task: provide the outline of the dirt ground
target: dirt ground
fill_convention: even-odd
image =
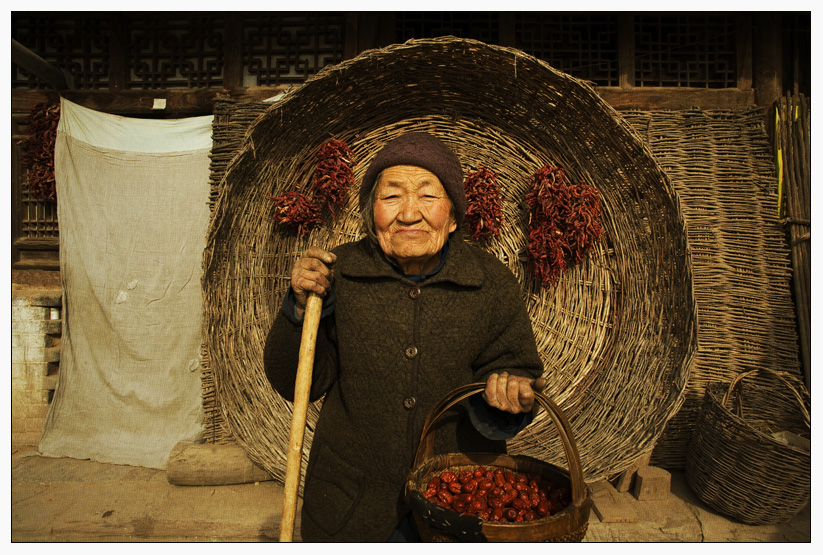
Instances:
[[[38,455],[34,447],[12,448],[11,539],[13,543],[44,542],[278,542],[283,489],[279,483],[272,481],[220,486],[177,486],[169,483],[163,470],[64,458],[49,458]],[[726,518],[699,501],[689,489],[682,472],[672,472],[670,496],[654,501],[638,501],[628,492],[621,493],[611,517],[603,521],[592,511],[585,543],[685,543],[708,542],[764,543],[793,542],[793,553],[811,546],[811,507],[807,506],[789,522],[775,525],[748,526]],[[299,509],[294,539],[299,539]]]
[[[34,446],[12,446],[11,543],[54,542],[270,542],[278,540],[283,488],[275,481],[221,486],[177,486],[170,484],[161,470],[64,458],[56,459],[39,456]],[[793,542],[792,550],[809,548],[812,544],[812,525],[810,504],[788,522],[774,525],[748,526],[725,517],[700,501],[688,487],[683,472],[672,471],[670,496],[656,501],[639,501],[626,491],[615,497],[610,515],[601,520],[593,510],[584,542],[667,543],[719,542],[760,543]],[[60,288],[60,272],[35,270],[12,270],[12,283],[30,288]],[[299,539],[299,511],[294,538]]]

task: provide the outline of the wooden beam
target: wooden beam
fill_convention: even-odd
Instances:
[[[740,109],[755,106],[755,99],[754,90],[742,91],[738,89],[714,89],[670,87],[637,87],[630,89],[625,89],[618,87],[595,87],[596,91],[601,98],[617,110],[681,110],[693,108],[708,109]]]
[[[24,69],[39,79],[47,83],[58,91],[65,91],[73,88],[71,76],[62,70],[54,66],[30,50],[14,39],[12,39],[12,63],[17,65]]]
[[[62,94],[66,99],[93,110],[112,114],[162,118],[195,116],[212,114],[215,101],[218,96],[225,96],[242,101],[261,101],[277,95],[289,89],[288,84],[271,87],[253,87],[230,90],[222,89],[199,89],[131,90],[114,93],[107,91],[73,91]],[[55,92],[32,90],[12,90],[12,113],[29,113],[33,107],[42,102],[58,102],[61,96]],[[165,99],[166,109],[154,109],[155,99]]]
[[[124,91],[117,93],[102,91],[74,91],[65,94],[66,99],[91,109],[111,114],[155,117],[181,117],[211,114],[218,95],[223,95],[241,101],[262,101],[290,89],[287,84],[273,87],[254,87],[231,90],[219,89],[173,89],[162,91]],[[662,109],[679,110],[692,108],[711,109],[740,109],[756,106],[754,90],[724,89],[635,87],[628,89],[617,87],[594,87],[601,98],[617,110],[658,110]],[[21,114],[29,113],[33,107],[42,102],[59,102],[58,93],[35,90],[12,90],[12,113]],[[153,108],[155,98],[166,99],[166,110],[157,110]]]

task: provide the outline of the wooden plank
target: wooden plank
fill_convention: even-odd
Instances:
[[[103,112],[124,115],[151,115],[155,117],[171,116],[204,115],[212,113],[214,102],[219,94],[243,101],[261,101],[274,96],[289,89],[288,84],[274,87],[253,87],[230,90],[222,89],[182,89],[147,91],[123,91],[116,93],[105,91],[73,91],[65,94],[66,98],[85,107]],[[755,94],[753,90],[743,91],[736,89],[703,89],[635,87],[627,90],[617,87],[595,87],[602,99],[618,110],[657,110],[664,109],[677,110],[697,107],[703,109],[739,109],[755,106]],[[12,114],[27,114],[38,104],[45,101],[58,102],[59,96],[55,91],[28,90],[12,90]],[[160,111],[153,109],[154,98],[167,99],[167,109]]]
[[[41,251],[52,250],[57,250],[59,247],[59,239],[56,237],[21,237],[13,242],[13,245],[18,248],[28,250],[37,250]]]
[[[671,87],[637,87],[630,89],[624,89],[617,87],[595,87],[596,91],[603,100],[618,110],[681,110],[693,108],[708,109],[740,109],[755,106],[755,96],[754,91],[742,91],[738,89],[714,89]]]

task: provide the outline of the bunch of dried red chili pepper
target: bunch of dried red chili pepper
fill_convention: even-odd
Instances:
[[[577,184],[568,184],[564,169],[546,165],[529,177],[530,189],[525,198],[529,209],[529,258],[534,267],[535,274],[545,288],[556,283],[567,268],[584,260],[596,241],[602,237],[601,210],[598,190],[582,181]]]
[[[497,174],[481,165],[477,171],[469,172],[464,182],[464,186],[466,195],[467,207],[464,219],[467,233],[477,241],[494,236],[499,236],[500,230],[503,220],[500,189],[497,183]]]
[[[353,170],[356,164],[352,151],[345,142],[334,139],[330,139],[321,146],[316,156],[319,160],[316,164],[313,182],[314,189],[311,195],[296,191],[289,191],[276,197],[268,196],[274,203],[273,218],[278,225],[288,225],[297,229],[298,234],[304,235],[323,222],[323,215],[327,209],[334,217],[335,206],[340,208],[345,204],[346,194],[354,183]]]
[[[288,225],[296,228],[299,235],[307,234],[314,226],[323,222],[321,204],[311,199],[303,193],[296,191],[288,191],[277,197],[269,197],[274,203],[272,217],[278,225]]]
[[[42,103],[35,106],[25,122],[25,130],[26,136],[18,143],[21,147],[21,156],[20,160],[23,170],[23,176],[30,192],[39,199],[43,200],[56,201],[56,188],[54,170],[54,156],[57,131],[60,115],[60,108],[59,104]]]

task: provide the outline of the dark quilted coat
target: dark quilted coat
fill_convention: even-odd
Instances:
[[[404,277],[366,240],[345,244],[333,250],[338,255],[335,272],[336,309],[320,322],[312,387],[312,401],[326,395],[313,438],[307,471],[301,522],[302,541],[385,541],[408,510],[402,500],[406,474],[410,471],[423,424],[431,407],[453,388],[467,383],[484,381],[490,373],[505,371],[519,375],[537,377],[542,373],[542,365],[517,281],[508,268],[490,254],[464,242],[459,231],[452,236],[450,252],[441,270],[418,285]],[[274,389],[291,401],[293,394],[301,330],[280,311],[274,321],[265,346],[265,371]],[[505,442],[487,440],[474,430],[462,405],[440,419],[443,425],[437,432],[436,452],[505,452]]]

